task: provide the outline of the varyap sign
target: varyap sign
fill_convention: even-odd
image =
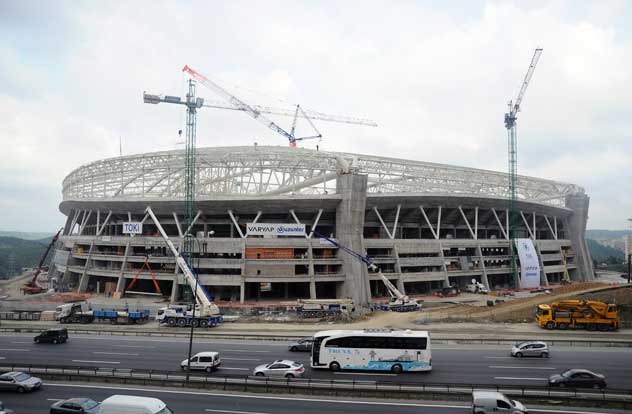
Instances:
[[[247,235],[280,236],[305,236],[305,224],[293,224],[271,223],[247,223]]]

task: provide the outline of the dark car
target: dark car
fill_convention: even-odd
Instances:
[[[605,388],[607,384],[604,375],[595,373],[591,371],[583,369],[570,369],[559,374],[551,375],[549,378],[549,386],[552,386],[582,388],[588,387],[589,388]]]
[[[300,340],[289,345],[288,348],[291,352],[297,352],[301,351],[306,352],[311,352],[314,339],[311,337],[307,337],[309,338],[304,338]]]
[[[34,337],[34,343],[53,343],[55,344],[60,343],[65,343],[68,339],[68,332],[66,328],[60,328],[56,329],[51,329],[44,331],[38,335]]]
[[[72,398],[58,401],[51,405],[50,410],[50,414],[65,414],[69,413],[78,414],[98,414],[100,409],[100,403],[88,398]]]

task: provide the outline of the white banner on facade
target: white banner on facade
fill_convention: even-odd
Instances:
[[[271,223],[247,223],[247,235],[277,236],[305,236],[305,224],[293,224]]]
[[[531,239],[516,239],[516,245],[518,254],[520,261],[521,274],[520,283],[520,287],[525,288],[536,288],[540,286],[540,267],[536,249]]]
[[[142,223],[140,222],[124,222],[123,225],[123,234],[142,234]]]

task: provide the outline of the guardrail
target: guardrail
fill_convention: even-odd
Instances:
[[[575,338],[561,339],[535,335],[511,338],[475,338],[443,336],[435,333],[432,337],[433,344],[470,344],[493,345],[508,345],[516,342],[535,339],[546,341],[550,346],[595,347],[615,347],[632,348],[632,340],[600,339],[579,339]],[[189,329],[184,330],[177,327],[167,327],[157,330],[132,330],[129,325],[121,325],[122,330],[104,329],[103,325],[97,325],[98,329],[87,329],[72,325],[62,325],[72,334],[120,336],[173,337],[189,338]],[[310,334],[296,335],[274,335],[263,333],[217,332],[198,329],[195,334],[197,338],[216,339],[280,341],[296,341]],[[58,326],[57,324],[37,327],[0,326],[0,332],[21,333],[39,333],[43,330]]]
[[[328,394],[356,394],[369,393],[373,396],[382,396],[386,398],[435,398],[448,395],[452,398],[464,399],[475,390],[491,390],[501,392],[516,398],[543,401],[553,399],[566,401],[569,405],[578,403],[615,404],[624,408],[632,408],[632,390],[624,389],[586,389],[554,388],[542,386],[525,386],[489,384],[469,384],[421,383],[386,381],[344,380],[336,380],[309,378],[292,378],[276,379],[265,377],[230,375],[217,373],[205,374],[191,373],[189,382],[187,385],[185,372],[155,370],[110,368],[60,365],[47,365],[16,363],[0,363],[0,370],[11,371],[23,371],[50,379],[87,382],[114,382],[164,386],[175,386],[245,391],[262,391],[269,392],[275,390],[291,393]]]

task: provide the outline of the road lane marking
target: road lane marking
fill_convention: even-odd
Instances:
[[[555,370],[558,368],[552,367],[540,367],[520,366],[498,366],[492,365],[487,367],[494,369],[526,369],[545,370]]]
[[[4,349],[0,349],[0,351],[15,352],[29,352],[31,351],[30,347],[29,349],[20,349],[6,348],[2,348]]]
[[[114,347],[135,348],[141,348],[145,349],[150,348],[156,348],[155,346],[151,346],[135,345],[111,345]]]
[[[55,387],[97,389],[105,389],[123,391],[169,394],[182,395],[193,395],[213,397],[272,400],[295,401],[323,403],[359,405],[392,406],[432,408],[444,408],[461,409],[471,411],[471,405],[427,404],[395,402],[369,401],[353,400],[344,400],[317,398],[308,398],[286,397],[240,394],[202,392],[158,389],[130,387],[111,387],[100,385],[67,384],[53,383],[47,383],[46,387]],[[606,412],[563,410],[541,409],[530,409],[529,412],[534,412],[564,414],[609,414]]]
[[[17,344],[30,344],[33,342],[29,341],[13,341],[10,343]]]
[[[241,368],[225,367],[221,367],[218,369],[227,370],[243,370],[248,371],[251,369],[249,368]]]
[[[2,360],[6,359],[6,357],[0,357],[0,360]]]
[[[222,410],[219,409],[205,409],[206,412],[218,412],[222,413],[241,414],[269,414],[267,413],[258,412],[242,411]]]
[[[221,360],[227,360],[244,361],[261,361],[261,359],[247,358],[230,358],[222,357]]]
[[[219,351],[226,352],[235,352],[254,353],[269,353],[272,351],[258,350],[250,350],[232,349],[219,349]]]
[[[494,379],[511,380],[519,380],[538,381],[547,381],[547,378],[533,378],[515,377],[494,377]]]
[[[94,351],[93,354],[110,355],[118,355],[135,356],[139,356],[139,354],[137,353],[126,353],[108,352],[100,352]]]
[[[514,359],[513,357],[505,356],[484,356],[484,358],[489,359]]]
[[[397,376],[397,374],[389,373],[365,373],[347,372],[334,372],[335,375],[356,375],[375,376]]]
[[[72,362],[92,363],[96,363],[113,364],[120,364],[120,362],[114,361],[103,361],[85,360],[72,360]]]

